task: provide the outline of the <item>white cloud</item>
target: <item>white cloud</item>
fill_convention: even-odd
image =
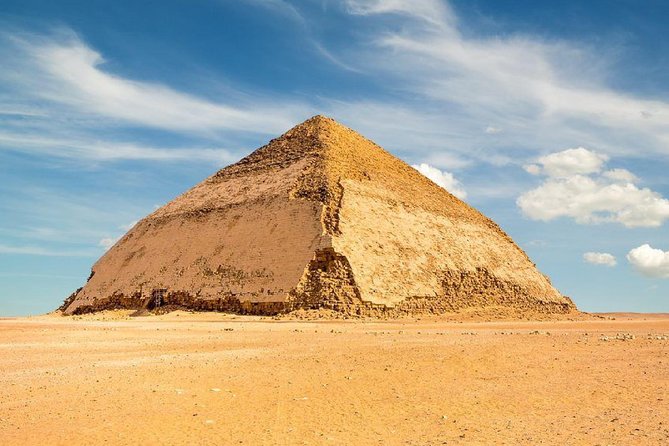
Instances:
[[[616,222],[628,227],[659,227],[669,218],[669,201],[660,194],[648,188],[641,188],[634,184],[637,179],[632,173],[623,169],[615,169],[601,173],[606,158],[585,149],[571,149],[539,158],[541,166],[534,164],[524,166],[525,170],[534,175],[542,173],[548,176],[541,185],[521,195],[517,200],[517,204],[525,215],[532,219],[547,221],[562,217],[569,217],[582,224],[608,222]]]
[[[121,229],[127,232],[128,231],[134,227],[138,222],[138,220],[135,220],[127,224],[121,225],[120,224],[119,229]]]
[[[0,59],[7,62],[0,65],[0,84],[2,127],[0,131],[0,150],[32,155],[46,163],[52,163],[52,157],[89,165],[107,161],[130,160],[207,163],[220,167],[238,159],[238,148],[248,149],[249,135],[275,135],[283,132],[310,114],[310,108],[306,105],[274,96],[262,97],[227,87],[225,97],[204,97],[178,90],[157,82],[135,80],[112,72],[100,53],[86,44],[71,30],[64,28],[44,34],[33,34],[16,30],[0,32]],[[151,127],[179,134],[167,141],[175,141],[175,145],[156,146],[144,141],[133,140],[137,128]],[[274,8],[289,5],[281,0],[270,5]]]
[[[587,252],[583,254],[583,259],[588,263],[598,265],[602,265],[610,267],[616,266],[617,262],[615,256],[609,253],[595,252]]]
[[[333,64],[340,68],[350,72],[362,74],[363,72],[358,68],[346,63],[336,56],[328,49],[321,43],[315,40],[312,40],[312,44],[317,53]]]
[[[603,164],[608,160],[607,156],[579,147],[580,148],[569,149],[544,156],[538,159],[537,164],[541,165],[542,172],[551,177],[567,177],[576,174],[588,174],[600,171]]]
[[[18,187],[7,184],[0,184],[0,214],[4,219],[0,224],[0,252],[18,254],[48,256],[83,256],[94,257],[100,254],[99,244],[101,239],[117,235],[121,222],[130,222],[138,216],[147,213],[146,207],[140,206],[133,200],[115,195],[111,190],[101,190],[95,191],[83,189],[70,192],[66,192],[50,187],[38,187],[34,185]]]
[[[638,181],[638,177],[629,171],[625,169],[619,168],[615,168],[617,169],[612,169],[607,171],[603,173],[603,176],[611,180],[624,183],[633,183]]]
[[[373,27],[362,49],[354,49],[350,53],[360,67],[383,78],[385,83],[418,96],[424,100],[412,108],[412,114],[425,115],[429,106],[441,116],[441,123],[448,123],[451,131],[446,143],[464,152],[483,147],[500,150],[506,147],[516,147],[531,151],[541,147],[576,144],[586,141],[609,155],[632,154],[642,147],[647,155],[666,155],[669,150],[669,102],[646,98],[614,89],[607,84],[613,59],[606,57],[609,53],[580,42],[575,43],[516,33],[486,37],[477,36],[470,28],[466,34],[460,30],[461,25],[446,2],[397,0],[350,0],[346,2],[349,13],[371,17],[376,15],[376,25],[388,24],[383,28]],[[385,18],[390,13],[401,14],[419,19],[424,23],[405,21],[399,29]],[[480,129],[480,122],[495,122],[495,128],[505,129],[495,138],[489,138]],[[393,117],[382,113],[377,119],[388,122]],[[438,126],[433,128],[435,139],[440,138]],[[396,107],[401,104],[387,104],[387,108]],[[393,119],[389,124],[402,122]]]
[[[652,248],[649,244],[645,244],[629,251],[627,255],[627,259],[634,267],[637,271],[646,276],[657,278],[669,278],[669,251],[663,251],[659,249]]]
[[[28,153],[81,160],[85,159],[103,161],[128,160],[175,161],[194,161],[209,162],[220,165],[233,161],[236,157],[224,149],[201,148],[197,147],[187,148],[154,147],[122,142],[100,141],[87,136],[78,139],[49,136],[40,136],[9,132],[0,130],[0,150]]]
[[[445,189],[458,198],[464,200],[468,195],[458,180],[450,172],[442,171],[425,163],[422,163],[418,165],[412,165],[412,167],[441,187]]]
[[[99,240],[98,246],[102,247],[106,251],[116,244],[123,236],[123,234],[116,237],[105,237]],[[138,220],[134,220],[126,224],[120,225],[117,227],[125,232],[127,232],[132,229],[138,222]]]
[[[237,141],[226,145],[240,146],[239,141],[249,134],[275,135],[286,130],[310,114],[310,108],[303,104],[275,97],[263,97],[227,88],[225,97],[203,97],[156,82],[135,80],[112,72],[101,54],[86,44],[70,29],[61,29],[42,35],[17,32],[0,32],[0,58],[8,63],[0,64],[0,93],[6,105],[0,108],[0,114],[6,116],[0,135],[0,150],[88,161],[133,160],[213,162],[217,167],[235,160],[226,149],[215,148],[221,144],[210,141]],[[126,129],[151,127],[180,134],[182,140],[197,140],[196,144],[185,143],[183,147],[154,147],[145,143],[128,141]],[[272,7],[281,7],[285,2],[275,1]]]
[[[433,25],[443,27],[450,24],[453,19],[453,15],[447,3],[437,0],[345,0],[345,4],[349,13],[356,15],[386,14],[390,13],[403,15],[416,18]]]
[[[306,19],[295,6],[284,0],[243,0],[253,5],[266,8],[297,22],[304,26]]]
[[[175,90],[162,84],[128,79],[104,70],[105,60],[100,53],[89,47],[70,31],[64,36],[47,40],[34,38],[21,41],[20,47],[37,73],[32,78],[36,88],[31,92],[39,97],[70,106],[79,110],[142,125],[174,131],[186,131],[203,132],[230,129],[254,132],[280,131],[289,128],[298,118],[289,103],[282,106],[258,103],[252,106],[234,105],[213,101]]]
[[[488,134],[497,134],[503,131],[501,130],[503,129],[495,127],[491,126],[489,126],[485,129],[485,133]]]
[[[105,251],[109,250],[110,248],[120,240],[121,236],[114,238],[109,237],[103,238],[99,241],[98,246],[103,247]]]
[[[322,43],[313,33],[311,20],[306,16],[297,8],[285,0],[242,0],[252,5],[264,8],[286,18],[290,19],[296,24],[298,24],[304,34],[300,38],[305,45],[311,46],[316,53],[339,68],[350,72],[361,73],[359,69],[344,62]]]
[[[548,179],[540,186],[523,194],[518,198],[517,203],[525,215],[533,219],[547,221],[560,217],[570,217],[581,224],[608,222],[617,222],[629,227],[659,227],[669,218],[669,202],[658,193],[646,188],[640,188],[630,183],[625,184],[609,183],[602,179],[595,179],[586,176],[576,175],[566,178]]]
[[[541,166],[534,164],[528,164],[523,166],[523,169],[529,173],[533,175],[537,175],[541,174],[542,171]]]
[[[443,169],[460,169],[471,165],[473,160],[465,158],[450,152],[433,152],[427,156],[426,163],[435,167]]]
[[[41,117],[48,116],[43,112],[38,111],[40,110],[32,110],[28,108],[20,106],[14,107],[5,105],[0,107],[0,115],[12,116],[29,117]]]
[[[90,257],[95,256],[95,253],[88,251],[78,251],[66,250],[50,249],[39,246],[16,246],[0,245],[0,253],[7,254],[32,255],[38,256],[59,257]]]

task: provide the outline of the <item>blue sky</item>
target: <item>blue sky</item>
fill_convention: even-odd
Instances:
[[[669,43],[666,38],[669,3],[659,0],[524,1],[352,0],[345,1],[223,0],[135,2],[3,0],[0,10],[0,316],[48,312],[85,281],[96,258],[134,222],[216,171],[314,114],[326,114],[363,133],[490,216],[510,234],[560,290],[586,311],[669,311],[669,159]]]

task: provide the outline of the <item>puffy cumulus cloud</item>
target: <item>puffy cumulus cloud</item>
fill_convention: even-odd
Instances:
[[[645,244],[629,251],[627,255],[627,259],[632,266],[639,272],[645,276],[657,278],[669,278],[669,251],[663,251],[659,249],[652,248],[649,244]]]
[[[517,204],[525,215],[532,219],[547,221],[560,217],[570,217],[579,223],[586,224],[606,222],[617,222],[629,227],[659,227],[669,216],[669,200],[664,199],[661,195],[647,188],[639,188],[633,184],[606,183],[606,179],[595,179],[586,176],[577,175],[563,179],[548,179],[542,185],[521,195],[517,200]]]
[[[524,167],[531,174],[548,176],[538,188],[526,192],[517,199],[517,203],[524,215],[535,220],[549,221],[561,217],[569,217],[582,224],[588,224],[606,222],[616,222],[628,227],[659,227],[669,218],[669,201],[656,192],[648,188],[640,188],[634,183],[639,179],[626,169],[615,169],[602,172],[606,157],[579,147],[541,157],[538,162]]]
[[[593,252],[587,252],[583,254],[583,259],[588,263],[596,265],[602,265],[612,267],[617,264],[616,257],[609,253]]]
[[[637,177],[626,169],[617,168],[615,169],[609,170],[603,173],[603,177],[604,176],[609,179],[614,181],[625,182],[634,182],[639,181]]]
[[[464,200],[467,196],[466,192],[459,181],[450,172],[442,171],[426,163],[420,163],[422,164],[412,166],[426,177],[458,198]]]
[[[550,154],[539,158],[531,171],[526,168],[530,173],[535,174],[543,173],[552,177],[564,177],[576,174],[588,174],[600,171],[604,163],[608,160],[607,156],[588,150],[582,147],[578,147]]]

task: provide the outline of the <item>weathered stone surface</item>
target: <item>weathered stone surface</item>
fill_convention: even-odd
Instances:
[[[493,222],[366,138],[326,117],[315,116],[236,163],[225,168],[139,222],[95,264],[89,281],[62,305],[66,315],[112,308],[132,308],[154,310],[163,306],[257,314],[275,314],[299,308],[326,308],[353,314],[372,315],[456,311],[468,307],[507,306],[534,312],[570,312],[576,307],[556,290],[516,244]]]

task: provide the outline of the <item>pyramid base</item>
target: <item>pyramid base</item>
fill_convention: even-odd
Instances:
[[[154,289],[147,295],[139,291],[129,296],[120,293],[77,306],[68,311],[69,304],[75,301],[79,290],[71,295],[61,308],[64,313],[76,315],[107,310],[137,310],[138,314],[166,312],[179,309],[183,310],[271,316],[299,310],[326,310],[353,317],[390,318],[429,314],[434,315],[497,308],[503,308],[517,314],[568,314],[577,311],[571,299],[562,296],[558,299],[544,298],[542,289],[525,287],[513,282],[499,278],[483,267],[470,271],[444,271],[441,275],[441,292],[431,296],[410,296],[392,306],[367,301],[363,299],[347,257],[339,253],[332,246],[317,250],[314,254],[297,286],[281,300],[241,300],[232,293],[216,298],[209,298],[183,291],[171,291],[165,288]]]
[[[504,304],[493,301],[487,304],[475,305],[464,305],[448,300],[443,297],[418,297],[410,298],[393,307],[361,301],[357,302],[345,302],[333,300],[307,303],[303,301],[265,302],[241,301],[235,298],[202,299],[183,292],[165,293],[160,304],[147,303],[146,299],[117,295],[104,299],[99,299],[90,304],[79,306],[70,312],[64,312],[70,315],[78,315],[111,310],[135,310],[146,314],[150,313],[159,314],[179,310],[203,312],[217,312],[244,315],[255,315],[274,316],[300,310],[315,311],[325,310],[341,314],[343,316],[387,319],[411,316],[449,314],[499,308],[518,315],[547,314],[567,314],[578,312],[573,304],[552,302],[545,302],[539,305],[520,302]]]

